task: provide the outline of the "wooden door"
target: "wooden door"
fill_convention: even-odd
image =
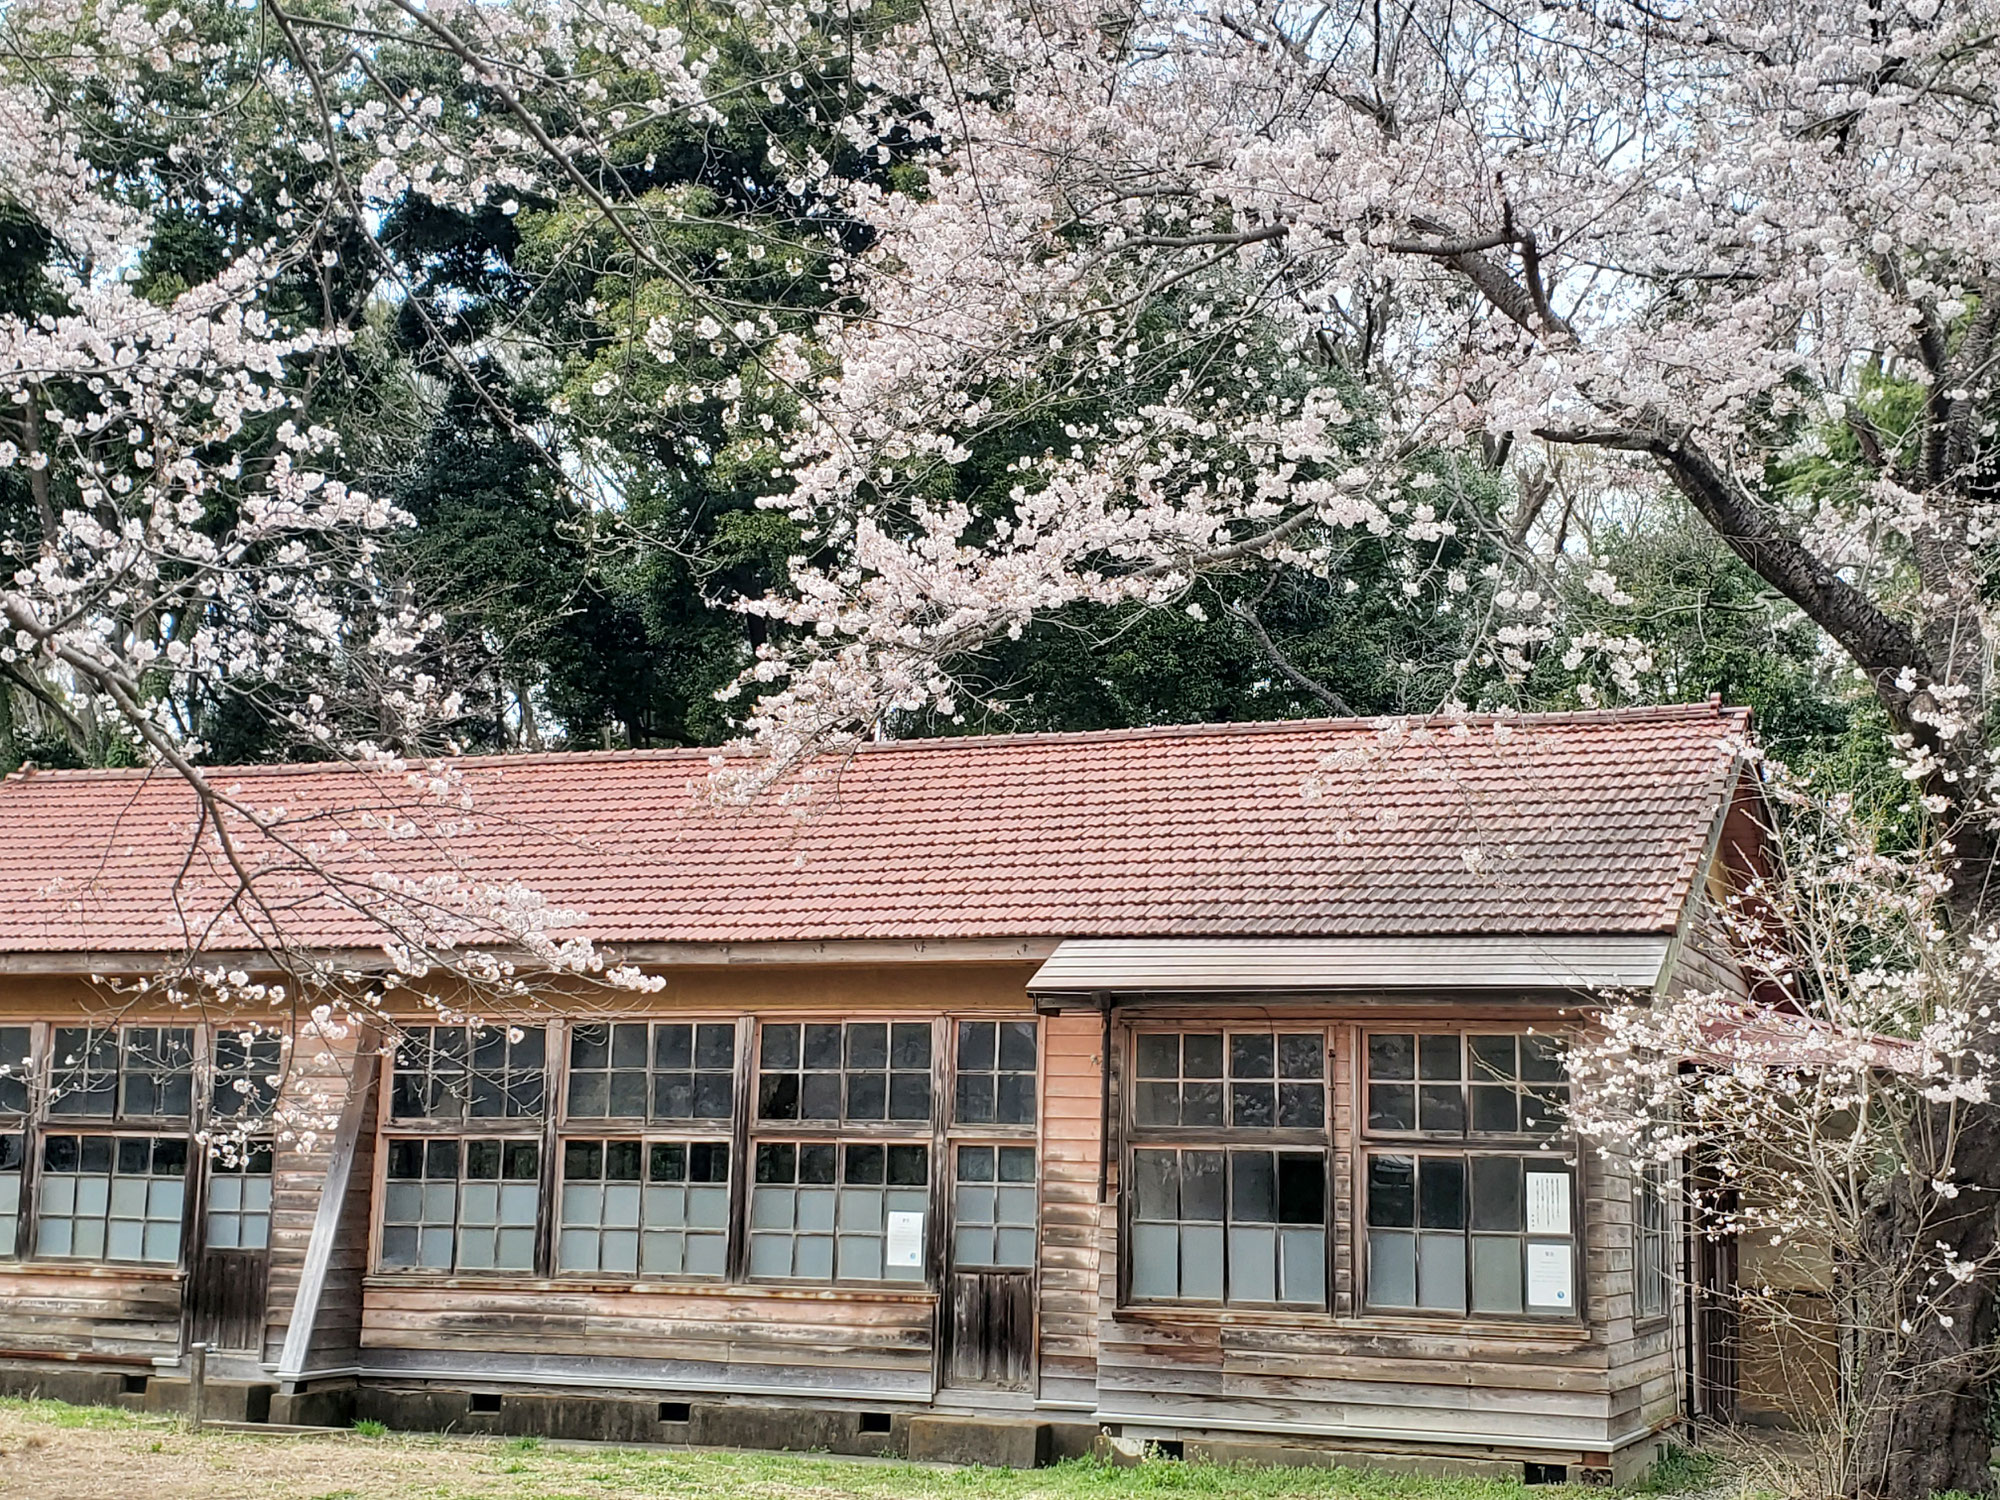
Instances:
[[[267,1312],[268,1256],[273,1190],[273,1157],[270,1143],[258,1142],[228,1159],[205,1162],[200,1212],[194,1216],[198,1236],[190,1264],[186,1295],[188,1338],[216,1349],[261,1352]]]
[[[187,1292],[190,1340],[204,1343],[215,1349],[261,1352],[267,1304],[268,1256],[263,1250],[203,1250],[194,1257]]]
[[[946,1384],[961,1387],[971,1386],[1008,1390],[1026,1390],[1030,1385],[1033,1354],[1033,1272],[976,1270],[952,1272],[946,1323]]]

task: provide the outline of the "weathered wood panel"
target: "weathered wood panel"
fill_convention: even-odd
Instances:
[[[303,1279],[311,1272],[310,1333],[296,1361],[300,1372],[352,1367],[357,1356],[361,1309],[361,1280],[367,1268],[369,1211],[375,1141],[374,1034],[355,1026],[346,1037],[326,1037],[310,1027],[301,1032],[294,1054],[291,1090],[311,1099],[313,1112],[340,1121],[334,1130],[280,1142],[274,1157],[273,1209],[266,1338],[267,1358],[282,1356]],[[342,1202],[330,1218],[321,1218],[322,1199],[337,1152],[351,1153]],[[315,1232],[327,1232],[330,1242],[315,1249]]]
[[[1039,1293],[1039,1397],[1043,1402],[1095,1406],[1099,1283],[1098,1234],[1103,1214],[1098,1201],[1103,1102],[1101,1017],[1088,1013],[1066,1013],[1044,1018]]]
[[[179,1349],[182,1318],[182,1279],[177,1273],[122,1267],[80,1265],[73,1267],[0,1271],[0,1357],[16,1354],[43,1354],[75,1359],[102,1357],[125,1361],[175,1356]]]
[[[526,1360],[628,1361],[657,1378],[707,1382],[716,1390],[844,1389],[855,1394],[873,1390],[929,1395],[932,1381],[936,1298],[927,1293],[880,1293],[739,1287],[710,1289],[597,1285],[587,1288],[547,1281],[510,1284],[376,1277],[366,1283],[360,1339],[363,1366],[445,1368],[461,1356],[484,1355]]]

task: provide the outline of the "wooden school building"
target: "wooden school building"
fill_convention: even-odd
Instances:
[[[369,857],[537,891],[611,953],[664,981],[651,992],[554,983],[491,1028],[442,1023],[414,991],[393,1034],[311,1018],[312,994],[259,1013],[175,1009],[132,987],[200,942],[207,963],[253,969],[258,913],[240,904],[187,785],[165,772],[21,772],[0,789],[0,1389],[169,1406],[185,1400],[192,1345],[206,1346],[210,1412],[259,1419],[798,1447],[1028,1464],[1102,1445],[1224,1458],[1402,1462],[1535,1477],[1631,1475],[1689,1415],[1730,1409],[1734,1368],[1673,1183],[1578,1148],[1565,1132],[1562,1039],[1609,990],[1740,986],[1713,915],[1759,854],[1737,712],[1712,705],[1387,727],[1338,721],[886,743],[859,750],[796,800],[717,806],[706,751],[546,755],[464,761],[451,837],[386,838],[434,790],[318,766],[215,772],[234,800],[268,811],[259,891],[340,972],[382,967],[366,895],[325,900],[295,851],[372,848]]]

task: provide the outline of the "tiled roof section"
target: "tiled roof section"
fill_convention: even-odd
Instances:
[[[715,806],[707,751],[485,757],[459,762],[467,805],[438,801],[404,781],[324,766],[214,771],[213,784],[264,813],[295,848],[309,843],[354,875],[362,902],[383,874],[524,885],[556,905],[588,914],[582,930],[606,942],[731,942],[895,938],[1661,932],[1672,928],[1734,774],[1733,743],[1747,731],[1747,714],[1705,706],[1384,727],[1345,720],[870,745],[819,776],[802,812],[768,795],[743,808]],[[21,773],[0,785],[0,952],[161,952],[248,947],[246,923],[281,922],[290,941],[323,947],[380,947],[377,923],[284,868],[297,863],[254,827],[236,834],[276,918],[218,912],[233,887],[212,836],[199,837],[193,793],[170,772]]]

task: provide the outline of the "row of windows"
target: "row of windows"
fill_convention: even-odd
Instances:
[[[924,1281],[932,1148],[919,1143],[766,1141],[754,1145],[748,1212],[748,1275],[810,1281]],[[728,1273],[732,1163],[727,1141],[569,1138],[562,1143],[556,1174],[552,1269],[559,1274],[720,1278]],[[544,1167],[542,1143],[529,1138],[391,1138],[386,1142],[380,1263],[384,1269],[440,1272],[535,1271]],[[957,1145],[954,1191],[955,1260],[965,1268],[1026,1269],[1034,1264],[1036,1194],[1033,1146]]]
[[[193,1112],[198,1078],[206,1083],[209,1116],[221,1119],[260,1119],[274,1108],[283,1056],[282,1038],[272,1032],[223,1030],[214,1035],[207,1068],[198,1068],[193,1027],[134,1025],[117,1027],[52,1027],[46,1072],[47,1114],[56,1119],[186,1120]],[[29,1027],[0,1026],[0,1114],[28,1115],[36,1073]]]
[[[757,1029],[756,1118],[763,1121],[811,1123],[926,1123],[933,1118],[931,1024],[927,1022],[858,1021],[841,1023],[765,1023]],[[668,1122],[724,1121],[733,1117],[736,1076],[736,1027],[730,1023],[620,1022],[579,1024],[569,1029],[565,1114],[568,1119],[626,1119]],[[537,1117],[545,1112],[548,1062],[544,1027],[411,1027],[398,1045],[390,1114],[397,1120],[488,1120]],[[1033,1021],[962,1021],[957,1026],[955,1119],[964,1124],[1032,1125],[1035,1118],[1036,1030]]]
[[[180,1259],[190,1166],[190,1142],[186,1136],[113,1135],[58,1132],[41,1136],[37,1204],[33,1222],[32,1253],[39,1258],[173,1265]],[[260,1250],[268,1246],[271,1209],[272,1156],[269,1144],[254,1144],[210,1165],[206,1207],[206,1242],[210,1248]],[[18,1255],[26,1140],[24,1133],[0,1134],[0,1258]]]

